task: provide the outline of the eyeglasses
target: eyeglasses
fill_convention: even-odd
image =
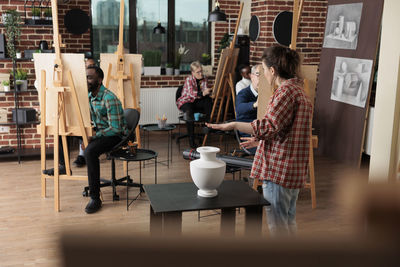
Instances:
[[[203,72],[203,70],[199,70],[193,73],[199,74],[202,74]]]
[[[256,73],[252,73],[250,74],[258,77],[260,76],[260,73],[258,72],[254,72]]]

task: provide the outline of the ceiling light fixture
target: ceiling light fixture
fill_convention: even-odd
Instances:
[[[153,29],[153,34],[165,34],[166,32],[165,28],[161,26],[160,15],[160,0],[158,1],[159,3],[159,18],[157,26],[154,28]]]
[[[223,21],[226,22],[227,20],[226,14],[220,10],[220,5],[218,1],[219,0],[217,0],[215,4],[215,9],[209,14],[208,21],[211,22]]]

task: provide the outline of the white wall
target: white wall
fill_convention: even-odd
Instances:
[[[370,168],[370,173],[369,178],[370,182],[387,181],[391,182],[395,181],[396,169],[398,159],[399,145],[398,139],[399,133],[400,94],[399,82],[400,38],[400,17],[398,13],[400,9],[400,0],[385,0],[384,7],[382,25],[381,44],[379,58],[379,65],[375,107],[374,121],[374,125],[372,137],[372,142]]]

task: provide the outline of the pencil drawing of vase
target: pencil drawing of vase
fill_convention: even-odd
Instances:
[[[216,154],[221,150],[217,147],[205,146],[197,148],[197,150],[200,154],[200,158],[196,160],[190,162],[190,172],[195,185],[200,189],[196,192],[198,196],[209,198],[214,197],[218,195],[217,189],[223,181],[225,174],[226,167],[226,163],[216,158]]]

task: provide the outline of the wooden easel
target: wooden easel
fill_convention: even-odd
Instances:
[[[135,85],[133,66],[131,63],[129,66],[129,75],[126,75],[124,72],[125,63],[123,47],[123,39],[124,5],[124,0],[120,0],[120,11],[119,34],[119,43],[117,49],[115,53],[117,55],[116,70],[116,74],[112,76],[112,64],[110,63],[108,64],[107,73],[105,79],[105,87],[108,88],[111,80],[112,79],[117,81],[117,95],[121,102],[124,109],[128,106],[125,95],[124,88],[124,80],[130,80],[132,96],[133,98],[133,105],[131,108],[137,109],[140,113],[140,108],[138,104]],[[139,125],[136,129],[136,142],[139,148],[141,147],[141,140],[140,136]]]
[[[74,180],[82,180],[87,181],[87,176],[72,176],[70,169],[70,163],[68,153],[67,136],[82,136],[85,147],[88,145],[88,136],[91,135],[92,127],[85,127],[79,102],[71,71],[67,70],[67,83],[63,79],[63,64],[60,51],[61,43],[61,38],[59,34],[57,0],[52,0],[53,34],[55,53],[53,82],[48,88],[46,82],[46,71],[42,69],[40,73],[41,89],[41,122],[40,126],[41,140],[41,196],[46,198],[46,179],[54,179],[54,203],[55,211],[60,211],[59,179]],[[54,176],[44,175],[42,171],[46,169],[46,155],[45,151],[46,145],[46,135],[53,135],[54,139]],[[66,121],[66,95],[68,92],[71,96],[76,118],[80,127],[68,127]],[[47,125],[46,116],[46,94],[49,92],[56,93],[55,99],[51,99],[57,109],[56,114],[51,114],[54,119],[54,125]],[[65,161],[66,175],[59,175],[59,136],[61,136]],[[82,65],[84,64],[82,59]]]
[[[216,76],[216,83],[214,86],[214,91],[216,88],[216,92],[212,109],[210,117],[210,122],[213,122],[214,114],[217,106],[219,106],[217,116],[214,122],[219,124],[223,107],[226,100],[224,115],[223,120],[225,121],[227,118],[227,114],[229,109],[230,99],[232,98],[234,104],[235,102],[235,95],[236,97],[234,82],[233,83],[234,72],[234,68],[237,62],[237,55],[234,57],[235,51],[234,47],[236,42],[238,30],[244,5],[243,1],[240,6],[238,17],[236,24],[234,35],[229,47],[224,51],[222,51],[218,68],[223,64],[222,73],[218,80]],[[203,141],[202,146],[206,146],[205,145],[209,134],[205,134]],[[227,55],[225,62],[222,62],[221,59],[223,58],[222,53],[225,53],[226,51]],[[235,113],[236,115],[235,104],[234,106]]]
[[[310,182],[306,182],[305,187],[310,189],[311,191],[312,208],[315,209],[316,207],[316,196],[315,181],[314,162],[314,158],[313,149],[318,147],[318,137],[312,134],[312,125],[310,125],[310,139],[309,162],[309,170]],[[293,12],[292,27],[291,41],[290,48],[296,51],[298,28],[300,20],[304,2],[304,0],[294,0]],[[314,107],[314,94],[311,90],[309,85],[309,81],[306,79],[304,79],[304,90],[312,102]],[[260,181],[255,181],[252,188],[256,189],[260,185],[261,185]]]
[[[314,158],[313,149],[318,147],[318,137],[313,135],[312,134],[312,122],[310,125],[310,138],[309,161],[309,170],[310,182],[306,182],[305,188],[310,188],[311,192],[312,208],[315,209],[316,207],[316,196],[315,181],[314,162]],[[297,39],[298,29],[302,11],[303,10],[304,0],[294,0],[292,28],[291,43],[290,48],[295,51],[297,47]],[[306,93],[310,98],[312,103],[314,108],[314,94],[310,90],[308,80],[304,78],[304,89]]]

